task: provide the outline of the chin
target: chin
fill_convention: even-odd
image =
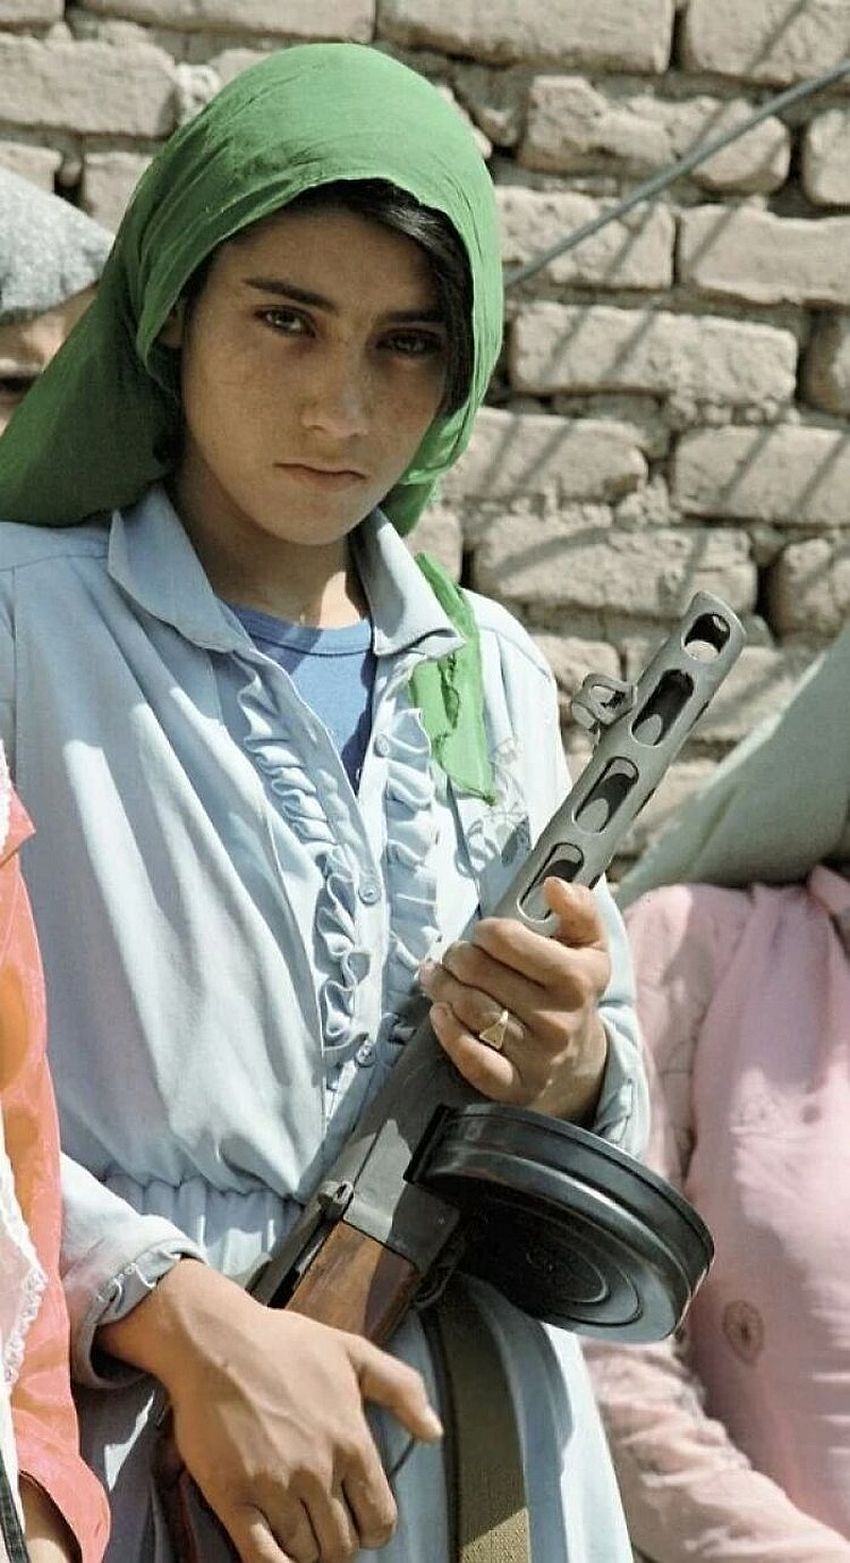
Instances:
[[[353,516],[329,517],[327,505],[314,517],[302,513],[296,516],[291,512],[284,518],[279,513],[268,521],[258,517],[253,524],[268,536],[281,543],[301,547],[327,547],[340,543],[351,534],[370,511],[360,512]]]

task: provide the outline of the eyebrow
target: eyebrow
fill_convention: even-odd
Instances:
[[[333,301],[320,294],[305,289],[284,279],[261,276],[242,278],[245,285],[257,291],[287,298],[307,306],[317,308],[331,314],[338,314],[338,308]],[[383,318],[389,323],[399,324],[415,322],[445,324],[445,314],[438,308],[389,311]]]

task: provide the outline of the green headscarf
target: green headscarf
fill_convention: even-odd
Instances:
[[[460,114],[425,79],[382,53],[360,44],[310,44],[275,52],[235,78],[200,114],[173,135],[144,175],[119,230],[94,303],[21,406],[0,441],[0,517],[37,524],[71,525],[94,513],[131,504],[172,465],[179,397],[177,356],[157,342],[163,325],[200,263],[224,240],[285,205],[304,191],[336,180],[381,179],[392,183],[448,217],[466,249],[473,282],[474,367],[469,399],[457,413],[435,419],[410,466],[383,504],[400,533],[411,529],[438,481],[464,451],[498,355],[502,329],[502,281],[495,199],[487,170]],[[423,713],[429,732],[460,731],[458,781],[487,795],[491,784],[480,719],[481,692],[477,645],[471,658],[455,654],[452,708],[434,709],[434,680],[423,698]],[[444,577],[444,606],[463,609],[462,597]]]
[[[800,881],[818,862],[848,858],[848,817],[850,810],[850,626],[807,671],[790,703],[729,754],[706,787],[679,811],[671,827],[622,880],[617,897],[621,905],[628,905],[639,895],[661,884],[702,881],[727,886],[741,886],[756,881],[776,883]]]

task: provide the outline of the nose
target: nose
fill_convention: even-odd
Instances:
[[[321,362],[313,361],[309,390],[303,405],[302,420],[306,428],[325,434],[337,440],[344,440],[366,434],[370,426],[371,393],[368,369],[359,353],[341,352],[323,354]]]

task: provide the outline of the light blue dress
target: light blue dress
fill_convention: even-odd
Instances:
[[[369,604],[377,663],[371,736],[356,797],[331,739],[282,670],[255,648],[235,616],[217,599],[163,490],[155,488],[132,510],[63,530],[6,525],[0,529],[0,720],[13,774],[37,830],[24,859],[47,971],[52,1061],[66,1155],[64,1261],[84,1450],[111,1490],[114,1523],[109,1563],[172,1563],[149,1477],[153,1384],[91,1355],[94,1330],[132,1306],[180,1254],[193,1253],[238,1276],[287,1230],[367,1101],[391,1068],[419,1013],[415,979],[419,963],[492,905],[567,788],[552,678],[530,638],[502,608],[473,596],[481,636],[488,733],[499,785],[495,806],[454,790],[430,762],[428,740],[406,690],[414,667],[460,641],[391,524],[378,513],[363,523],[354,540],[355,558]],[[493,1293],[486,1298],[514,1390],[531,1500],[535,1563],[624,1563],[631,1557],[610,1465],[576,1339],[532,1323]],[[627,1149],[639,1150],[647,1124],[623,931],[607,890],[598,889],[613,953],[613,977],[602,1008],[611,1048],[595,1129]],[[419,1446],[398,1477],[401,1524],[381,1563],[449,1563],[440,1451]],[[420,1325],[410,1317],[393,1347],[434,1381]],[[402,1434],[389,1422],[380,1433],[392,1456]]]

